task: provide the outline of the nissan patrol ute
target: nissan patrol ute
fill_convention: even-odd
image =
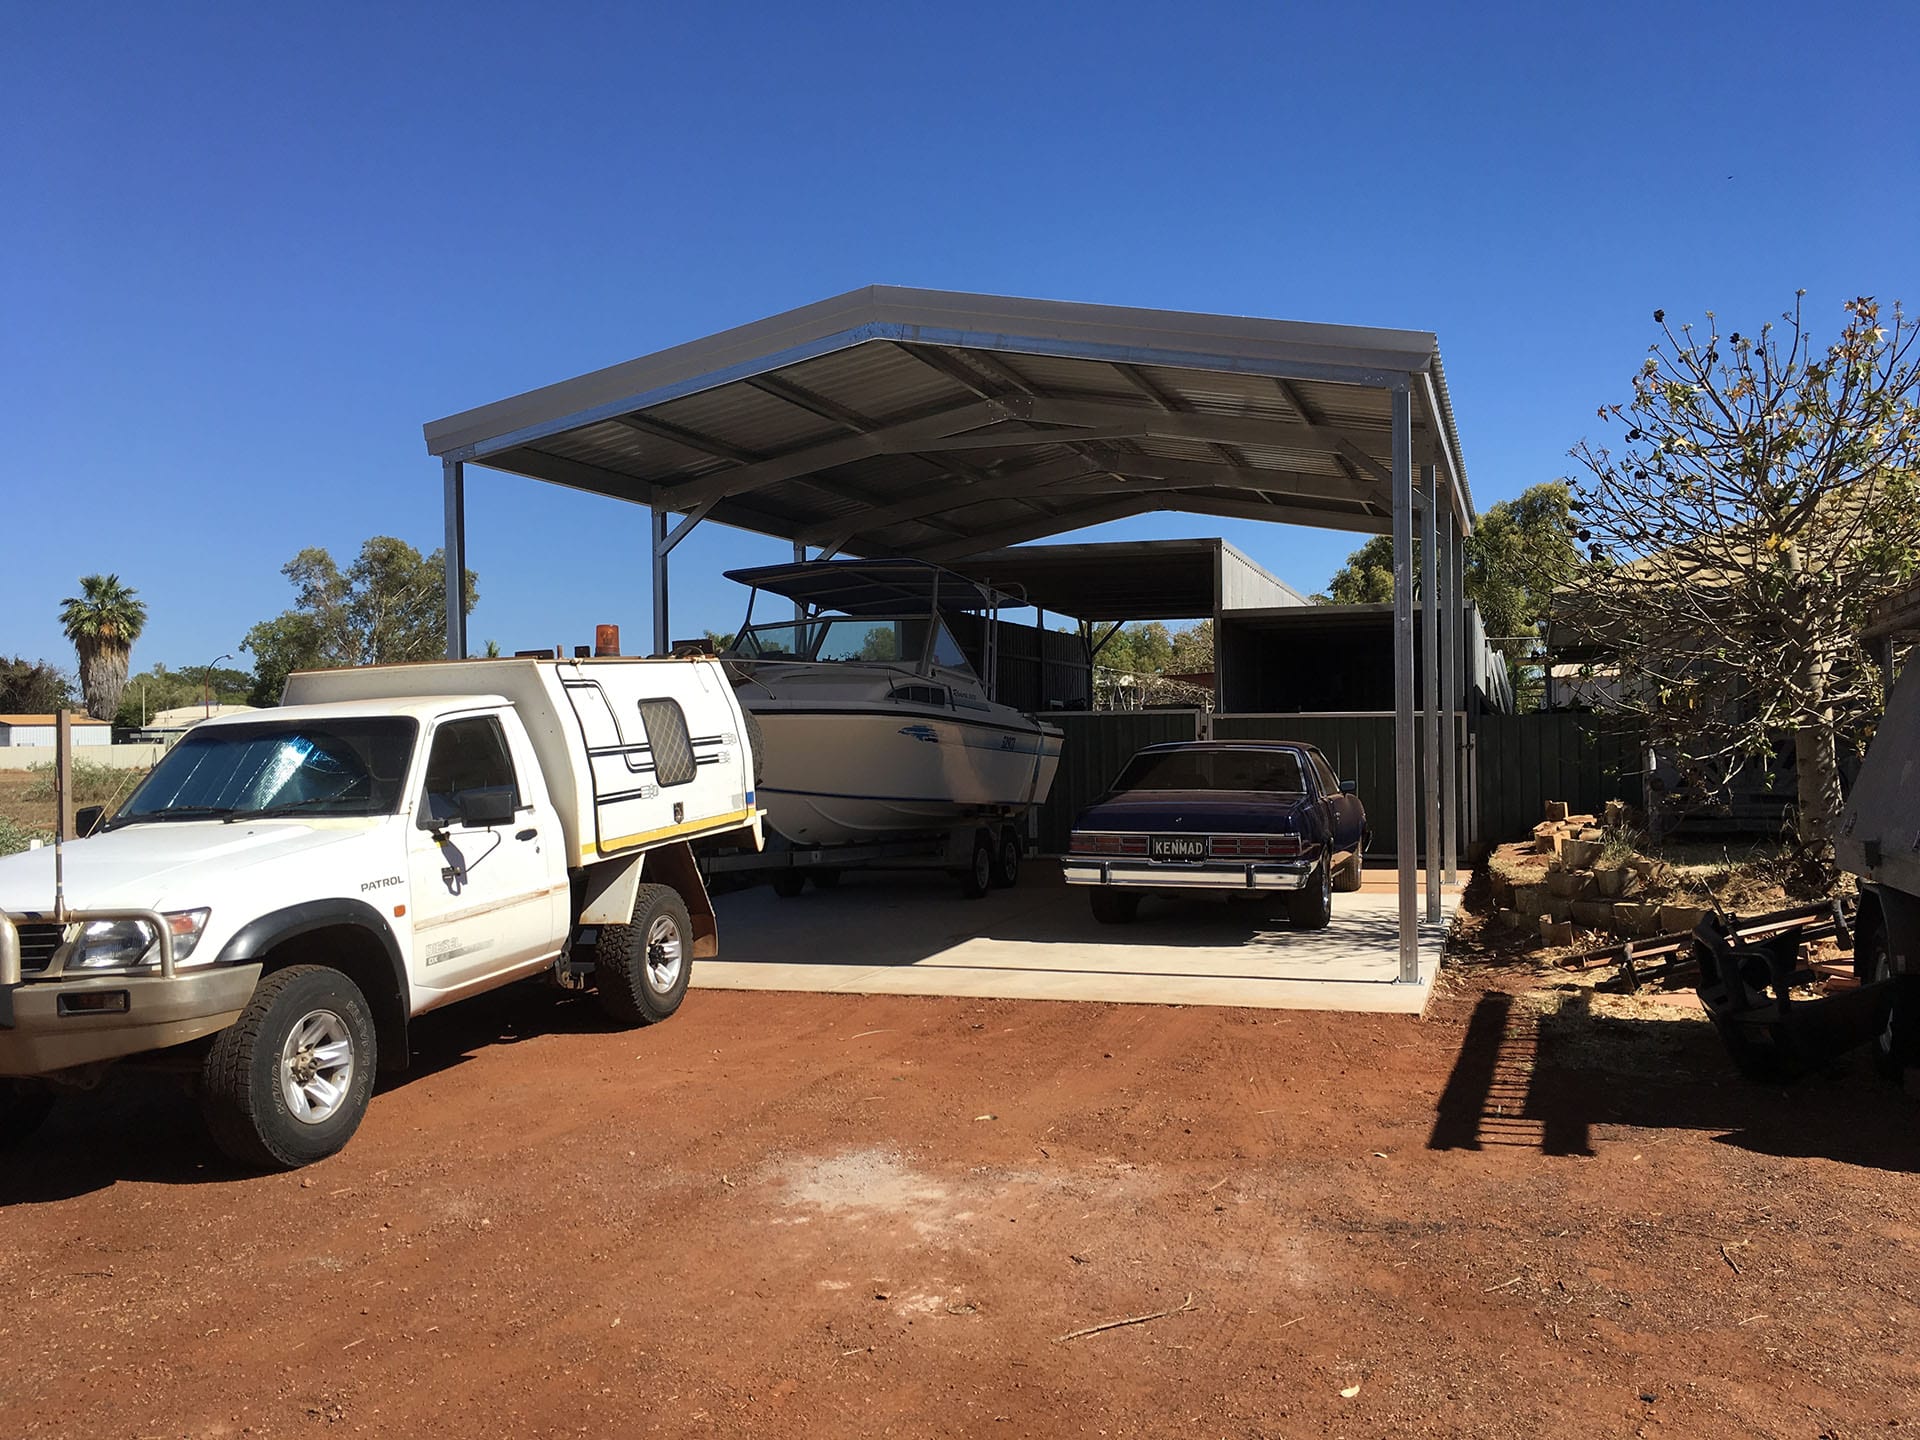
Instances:
[[[61,1090],[92,1086],[105,1064],[133,1057],[188,1076],[216,1144],[237,1162],[257,1168],[296,1168],[339,1150],[367,1111],[376,1071],[408,1066],[408,1021],[434,1008],[544,972],[565,988],[590,989],[615,1023],[641,1025],[669,1018],[681,1003],[694,959],[716,954],[717,924],[689,844],[709,838],[760,847],[751,725],[712,659],[510,660],[413,664],[294,674],[279,708],[203,721],[181,738],[112,815],[81,811],[74,840],[0,860],[0,1144],[32,1131]]]

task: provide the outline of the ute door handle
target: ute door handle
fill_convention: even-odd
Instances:
[[[518,831],[515,836],[516,840],[523,841],[531,840],[537,838],[539,832],[537,828],[533,827],[529,827]]]

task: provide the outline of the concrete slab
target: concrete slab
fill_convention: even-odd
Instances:
[[[1397,902],[1393,892],[1374,886],[1334,897],[1334,922],[1323,932],[1292,931],[1281,907],[1148,900],[1132,926],[1103,926],[1092,919],[1084,893],[1064,885],[1051,863],[1029,862],[1017,888],[969,901],[946,876],[928,873],[849,872],[837,890],[781,899],[764,886],[716,897],[722,955],[695,965],[692,983],[703,988],[941,995],[1410,1013],[1424,1011],[1458,899],[1457,891],[1443,892],[1443,922],[1421,930],[1421,978],[1416,985],[1397,984]]]

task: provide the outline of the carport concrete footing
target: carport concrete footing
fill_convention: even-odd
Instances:
[[[1148,900],[1133,925],[1108,927],[1093,920],[1084,894],[1063,884],[1053,864],[1030,862],[1018,887],[967,901],[947,877],[932,873],[852,873],[836,888],[782,900],[764,886],[717,896],[722,956],[696,964],[692,983],[701,988],[963,996],[1419,1014],[1427,1005],[1459,895],[1444,890],[1441,923],[1420,925],[1419,981],[1399,983],[1398,905],[1389,874],[1358,892],[1335,895],[1333,923],[1318,933],[1289,928],[1282,907]]]

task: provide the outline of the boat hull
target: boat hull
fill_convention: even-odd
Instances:
[[[855,843],[947,828],[971,819],[1019,814],[1046,800],[1062,749],[1060,732],[997,706],[990,717],[928,707],[817,703],[795,706],[765,701],[748,705],[760,723],[763,740],[762,775],[756,791],[771,827],[795,844],[820,845]]]

